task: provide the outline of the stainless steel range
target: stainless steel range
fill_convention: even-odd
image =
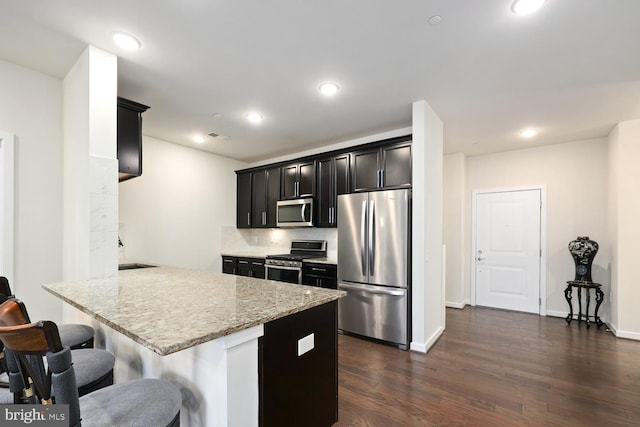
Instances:
[[[291,242],[290,254],[267,255],[265,262],[266,276],[267,279],[300,284],[302,283],[302,261],[306,259],[326,257],[327,252],[326,250],[327,242],[324,240],[295,240]]]

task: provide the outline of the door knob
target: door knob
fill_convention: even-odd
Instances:
[[[486,259],[482,257],[477,257],[477,259],[476,257],[477,261],[482,261]]]

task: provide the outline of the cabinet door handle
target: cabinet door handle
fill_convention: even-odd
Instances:
[[[247,212],[247,225],[250,226],[250,219],[251,213],[249,212]]]
[[[234,261],[229,259],[227,259],[222,260],[226,263],[231,263]]]
[[[248,264],[248,261],[238,261],[239,264]]]
[[[384,170],[380,170],[380,187],[384,187]]]
[[[262,213],[262,225],[266,225],[267,221],[267,213],[268,212],[264,211]]]
[[[318,268],[312,267],[311,270],[313,271],[317,271],[326,272],[327,270],[322,268]]]
[[[261,266],[264,264],[260,262],[252,262],[252,265]]]

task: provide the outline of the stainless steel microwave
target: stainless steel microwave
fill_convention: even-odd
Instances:
[[[277,202],[277,227],[313,227],[313,198],[303,198],[305,199],[282,200]]]

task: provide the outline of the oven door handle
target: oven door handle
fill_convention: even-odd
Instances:
[[[269,265],[265,264],[265,268],[277,269],[286,270],[292,270],[301,271],[301,268],[299,267],[289,267],[285,266]]]

